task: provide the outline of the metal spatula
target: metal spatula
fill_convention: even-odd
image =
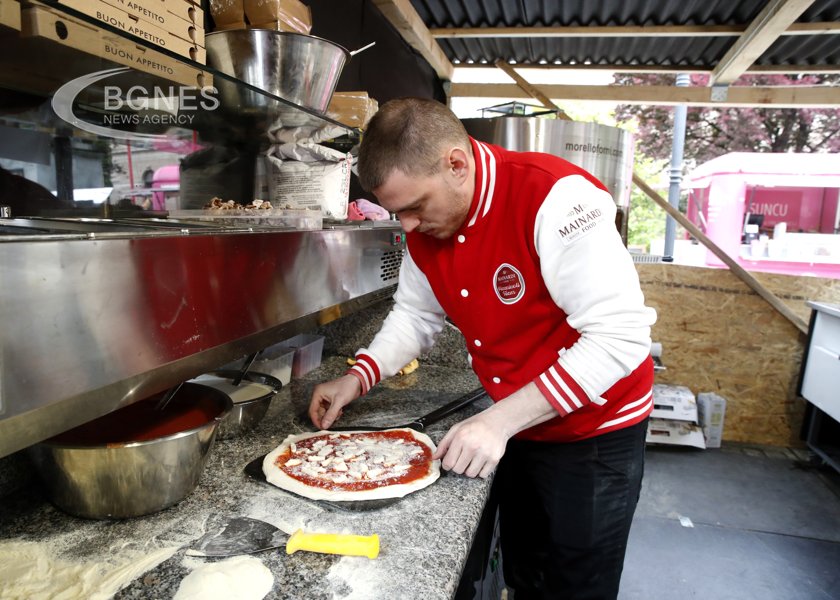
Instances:
[[[478,388],[454,400],[427,414],[417,418],[410,422],[400,425],[389,426],[385,427],[381,426],[360,425],[356,426],[334,426],[329,428],[330,431],[380,431],[399,428],[403,429],[408,428],[413,429],[417,431],[424,432],[427,427],[462,409],[487,395],[483,388]]]
[[[309,533],[297,530],[291,536],[275,526],[263,521],[247,517],[235,517],[230,519],[219,528],[208,532],[189,547],[187,554],[193,556],[221,557],[248,554],[284,547],[288,555],[300,550],[315,552],[353,556],[365,556],[372,559],[377,557],[379,552],[379,537],[375,534],[368,536],[345,534]]]

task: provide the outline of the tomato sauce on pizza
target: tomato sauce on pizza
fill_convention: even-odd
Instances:
[[[432,450],[404,429],[375,432],[326,433],[295,442],[274,459],[274,465],[288,476],[307,486],[334,491],[354,491],[369,490],[387,486],[412,483],[429,475],[432,463]]]

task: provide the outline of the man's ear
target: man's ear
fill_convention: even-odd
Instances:
[[[457,146],[450,149],[446,159],[447,161],[446,167],[448,172],[452,174],[459,182],[468,178],[469,174],[469,158],[467,152],[463,149]]]

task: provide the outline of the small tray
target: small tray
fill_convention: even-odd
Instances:
[[[331,508],[348,511],[360,512],[381,509],[392,505],[398,502],[402,498],[391,498],[368,500],[338,501],[324,500],[313,500],[286,490],[281,490],[297,497]],[[263,461],[266,455],[262,455],[248,463],[244,468],[244,472],[250,477],[258,481],[271,486],[276,489],[280,489],[273,485],[267,481],[262,469]]]
[[[284,227],[302,230],[322,230],[323,216],[320,210],[300,209],[283,209],[279,208],[263,209],[246,209],[191,209],[173,210],[169,212],[169,216],[174,219],[211,222],[234,226],[245,226],[250,225],[272,227]]]

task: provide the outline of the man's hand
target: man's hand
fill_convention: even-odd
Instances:
[[[442,439],[433,458],[442,460],[442,468],[471,477],[489,477],[504,454],[508,439],[520,431],[553,418],[558,414],[542,395],[535,384],[532,382],[478,414],[453,426]]]
[[[442,459],[442,468],[469,477],[488,477],[493,471],[505,452],[507,441],[511,435],[495,418],[492,409],[488,409],[455,425],[443,437],[432,459]]]
[[[320,429],[328,429],[341,415],[344,407],[361,394],[361,384],[355,376],[349,374],[318,385],[314,388],[308,413],[314,425]]]

